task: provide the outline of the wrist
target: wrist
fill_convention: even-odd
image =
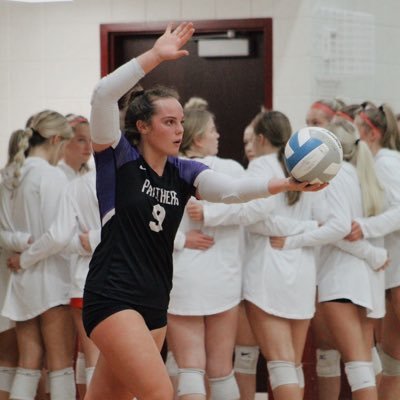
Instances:
[[[268,182],[268,192],[272,195],[277,194],[284,191],[287,191],[289,187],[289,182],[288,178],[281,179],[273,178]]]
[[[152,48],[139,56],[136,58],[144,73],[146,74],[156,67],[157,66],[164,61],[163,59],[156,49]]]

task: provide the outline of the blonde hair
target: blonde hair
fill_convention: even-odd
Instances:
[[[356,168],[361,188],[363,208],[363,213],[364,217],[368,217],[377,215],[382,212],[384,200],[384,191],[377,178],[374,166],[374,161],[373,156],[368,146],[364,141],[360,140],[359,132],[354,124],[344,119],[338,118],[327,126],[328,130],[335,134],[341,143],[343,148],[343,159],[353,164]]]
[[[395,115],[390,106],[385,103],[378,107],[371,102],[364,102],[361,106],[359,112],[362,122],[366,129],[370,131],[374,128],[380,132],[382,136],[380,143],[381,143],[382,147],[400,151],[400,134]]]
[[[54,136],[59,136],[64,139],[70,139],[73,135],[73,131],[67,119],[61,114],[55,111],[49,110],[45,110],[34,115],[30,124],[30,128],[35,131],[41,136],[46,139],[48,139]]]
[[[184,107],[184,132],[180,149],[180,151],[183,155],[187,155],[187,152],[191,149],[196,138],[202,137],[205,133],[208,123],[210,119],[214,119],[214,115],[208,110],[208,105],[207,101],[201,98],[197,97],[191,97]]]
[[[36,114],[30,118],[29,125],[25,130],[20,130],[18,144],[18,149],[13,156],[9,158],[9,163],[14,162],[15,164],[15,169],[14,173],[15,179],[13,186],[16,187],[19,181],[21,168],[29,151],[33,147],[38,146],[44,143],[48,139],[54,136],[59,136],[64,139],[70,139],[73,135],[73,131],[65,117],[56,111],[49,110],[45,110]]]

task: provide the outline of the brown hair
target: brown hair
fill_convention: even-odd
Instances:
[[[140,133],[137,127],[137,122],[142,121],[150,123],[153,116],[156,112],[156,106],[154,102],[159,99],[174,98],[179,101],[179,96],[176,90],[161,85],[157,85],[152,88],[147,90],[135,90],[130,95],[130,102],[125,114],[124,123],[124,131],[127,138],[132,144],[137,145],[140,141]]]
[[[292,130],[290,122],[286,115],[279,111],[275,111],[265,111],[258,114],[253,121],[254,134],[264,136],[274,147],[278,148],[277,156],[286,177],[290,176],[284,164],[284,152],[286,144],[290,137],[292,132]],[[286,196],[288,205],[294,205],[300,198],[301,192],[286,192]]]

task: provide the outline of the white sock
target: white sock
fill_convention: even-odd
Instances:
[[[0,366],[0,391],[9,392],[10,392],[15,375],[16,371],[16,368],[6,367],[4,367]]]
[[[34,400],[35,396],[36,396],[38,384],[41,377],[41,370],[36,370],[21,368],[17,368],[16,372],[11,389],[10,394],[10,400]]]
[[[74,377],[74,371],[72,367],[61,370],[53,371],[49,373],[50,390],[51,400],[76,400],[76,393]]]

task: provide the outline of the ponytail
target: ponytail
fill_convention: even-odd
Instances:
[[[32,128],[27,128],[24,130],[19,130],[14,133],[18,141],[17,146],[15,146],[15,150],[16,150],[15,154],[9,154],[9,164],[13,163],[15,167],[14,170],[14,176],[12,185],[15,189],[19,184],[21,173],[21,169],[25,161],[30,145],[30,139],[33,134]],[[13,135],[10,140],[10,148],[11,146],[11,142]]]
[[[379,108],[385,116],[386,122],[386,129],[383,135],[381,144],[384,148],[388,148],[394,150],[400,151],[400,136],[399,129],[397,123],[396,118],[390,106],[386,104],[382,104]]]
[[[330,124],[327,127],[339,140],[342,144],[344,160],[350,162],[355,166],[359,180],[361,189],[363,209],[363,216],[366,217],[377,215],[382,211],[383,207],[384,191],[377,178],[374,165],[374,160],[371,152],[367,144],[359,138],[359,133],[355,125],[346,120],[341,118],[337,118]]]
[[[384,195],[384,190],[377,178],[374,166],[374,160],[371,152],[366,142],[360,140],[357,145],[356,158],[355,164],[360,183],[363,203],[363,213],[364,217],[369,217],[377,215],[381,213],[383,209]]]

